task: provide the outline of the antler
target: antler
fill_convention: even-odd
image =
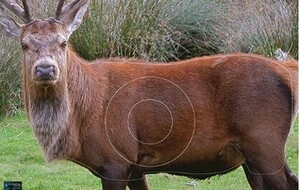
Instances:
[[[28,22],[27,23],[32,21],[31,14],[30,16],[30,11],[26,0],[22,0],[22,2],[24,9],[24,17],[25,15],[24,19]]]
[[[56,17],[57,19],[60,15],[62,11],[62,10],[65,0],[59,0],[59,1],[56,13]]]
[[[20,6],[18,4],[16,1],[6,0],[0,0],[1,4],[2,3],[10,10],[20,18],[24,23],[28,23],[32,21],[29,9],[26,0],[22,0],[22,2],[24,9]]]
[[[77,8],[79,8],[85,3],[89,0],[76,0],[72,1],[64,6],[63,5],[65,1],[66,0],[59,0],[58,7],[56,13],[56,19],[60,20],[65,17],[68,17],[69,14],[71,14],[72,10],[78,10]],[[74,7],[78,7],[76,8]]]

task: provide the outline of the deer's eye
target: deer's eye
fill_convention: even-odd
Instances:
[[[65,42],[61,43],[61,47],[64,48],[67,46],[67,41],[63,41]]]
[[[24,43],[21,43],[21,46],[23,50],[27,50],[28,49],[28,45]]]

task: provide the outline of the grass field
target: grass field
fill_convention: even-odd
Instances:
[[[0,187],[3,186],[3,181],[23,181],[23,190],[46,190],[51,189],[56,190],[92,190],[101,189],[101,183],[99,179],[94,176],[87,170],[77,165],[70,162],[46,163],[34,137],[32,130],[27,123],[25,114],[22,113],[12,118],[6,118],[0,122]],[[236,170],[226,175],[213,177],[209,180],[198,181],[194,181],[188,178],[169,175],[165,174],[147,175],[151,190],[232,190],[241,189],[245,190],[250,189],[241,167]],[[287,155],[289,164],[294,172],[298,174],[298,127],[296,124],[289,138],[287,149]]]

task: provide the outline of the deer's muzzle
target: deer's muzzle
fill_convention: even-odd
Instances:
[[[45,65],[41,66],[37,66],[36,69],[36,75],[42,80],[49,80],[53,78],[55,74],[54,66],[50,65]]]
[[[55,63],[56,63],[53,59],[49,58],[43,58],[45,59],[38,60],[35,65],[32,71],[33,79],[36,83],[41,84],[51,84],[56,83],[56,82],[59,77],[59,70]]]

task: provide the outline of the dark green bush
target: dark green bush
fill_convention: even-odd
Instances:
[[[99,1],[93,1],[93,3],[89,10],[89,13],[83,25],[72,37],[72,43],[77,52],[86,59],[93,59],[101,57],[139,57],[148,60],[167,60],[172,53],[172,46],[176,46],[176,42],[172,42],[172,39],[169,39],[169,31],[163,24],[162,20],[160,20],[161,15],[167,4],[165,0],[150,1],[132,0],[121,1],[107,0],[101,0]]]
[[[215,43],[214,24],[218,23],[219,14],[216,14],[219,8],[218,4],[208,0],[176,0],[170,1],[160,0],[152,1],[130,0],[125,1],[103,0],[93,2],[85,22],[72,38],[73,45],[77,52],[87,59],[93,59],[101,57],[137,57],[149,60],[156,60],[165,61],[190,57],[199,55],[216,53],[219,45]]]
[[[184,59],[197,56],[215,54],[219,52],[220,42],[216,33],[217,26],[221,24],[224,19],[222,10],[223,4],[208,0],[185,0],[180,2],[175,6],[173,5],[172,9],[167,9],[166,12],[168,12],[168,24],[170,28],[172,28],[173,33],[172,36],[173,40],[179,44],[179,48],[175,50],[174,54],[180,59]]]

